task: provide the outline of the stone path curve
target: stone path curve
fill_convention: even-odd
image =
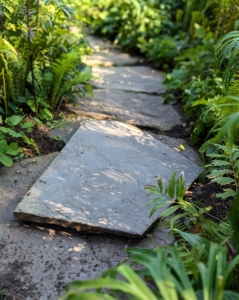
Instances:
[[[111,178],[111,184],[106,189],[112,197],[122,199],[122,195],[112,195],[116,190],[114,178],[117,178],[126,193],[123,198],[126,203],[133,200],[126,197],[132,192],[136,197],[137,190],[141,191],[136,198],[143,199],[143,186],[146,182],[154,184],[155,179],[152,174],[158,175],[157,161],[160,150],[162,165],[167,161],[168,177],[173,169],[185,167],[188,171],[186,177],[188,185],[201,171],[196,165],[197,155],[188,145],[183,153],[179,145],[186,142],[181,139],[175,139],[154,132],[167,132],[175,126],[184,126],[184,121],[172,105],[162,105],[164,88],[161,84],[162,78],[159,72],[145,66],[141,58],[135,58],[121,52],[111,44],[90,36],[89,41],[95,50],[95,56],[85,59],[86,63],[94,66],[93,71],[97,78],[92,83],[95,88],[93,98],[78,99],[78,107],[68,106],[76,115],[70,120],[63,130],[53,130],[52,136],[59,135],[67,144],[62,152],[15,163],[12,168],[0,167],[0,250],[1,254],[0,275],[0,288],[9,291],[9,298],[20,300],[56,300],[62,293],[63,287],[74,279],[86,279],[100,276],[103,271],[123,260],[127,256],[123,251],[128,247],[153,247],[152,238],[157,246],[173,242],[163,225],[157,226],[143,238],[122,237],[109,234],[103,235],[80,233],[55,225],[40,223],[55,218],[48,216],[49,210],[45,206],[46,216],[37,215],[32,206],[40,191],[51,193],[52,188],[48,184],[49,177],[55,171],[53,178],[57,183],[57,178],[65,179],[70,175],[64,171],[71,165],[75,165],[91,174],[91,181],[83,184],[85,198],[89,196],[87,189],[99,186],[98,195],[104,190],[104,181],[97,178]],[[32,210],[30,219],[39,223],[14,219],[12,212],[18,206],[14,215],[21,218],[21,201],[24,196],[32,199],[27,202],[27,209]],[[66,190],[72,179],[54,191],[50,198],[52,200],[54,195]],[[100,150],[98,146],[102,140],[114,150],[108,152],[104,149]],[[82,155],[79,160],[71,147],[74,143],[78,145]],[[54,222],[65,226],[73,214],[69,209],[67,219],[59,218],[65,224]],[[99,164],[99,169],[89,169],[90,161],[96,158],[93,165]],[[127,170],[123,173],[121,164],[127,156]],[[60,203],[54,202],[54,211],[61,215],[63,210],[56,206]],[[119,148],[124,150],[124,159],[116,156]],[[132,234],[139,237],[149,225]],[[151,135],[136,128],[155,130]],[[72,187],[77,185],[85,174],[80,173],[78,181],[73,183]],[[140,172],[148,172],[148,177],[139,177]],[[152,164],[141,164],[145,157],[147,162],[151,160]],[[71,151],[75,159],[67,161]],[[116,211],[112,224],[120,213]],[[138,208],[144,211],[145,202]],[[125,233],[124,227],[130,226],[123,222],[122,229]],[[133,144],[135,156],[131,155]],[[132,174],[131,163],[136,173]],[[79,197],[74,192],[70,197]],[[105,232],[114,232],[112,227]],[[60,167],[62,173],[57,173]],[[38,201],[34,207],[40,205]],[[118,161],[117,167],[113,164]],[[43,185],[43,189],[37,188]],[[114,159],[110,160],[111,154]],[[66,164],[61,163],[65,160]]]

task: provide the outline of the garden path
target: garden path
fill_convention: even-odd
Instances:
[[[123,251],[128,247],[154,247],[154,243],[158,246],[168,244],[172,242],[163,224],[157,226],[141,239],[136,239],[108,234],[103,235],[80,233],[52,224],[45,225],[29,221],[20,221],[14,218],[12,212],[25,194],[31,195],[34,183],[45,185],[43,176],[48,176],[56,165],[66,160],[66,164],[60,168],[66,170],[70,163],[64,155],[69,151],[74,140],[87,143],[87,137],[92,134],[92,138],[89,143],[94,151],[84,156],[85,161],[89,161],[93,158],[92,153],[98,151],[97,145],[101,141],[94,138],[105,138],[105,133],[102,137],[103,126],[107,127],[112,138],[104,141],[115,145],[118,131],[124,131],[122,139],[118,142],[119,148],[130,147],[126,140],[132,144],[141,139],[149,141],[153,147],[162,149],[161,160],[165,160],[165,153],[169,156],[170,163],[176,162],[187,167],[192,172],[192,176],[186,177],[188,184],[194,180],[201,170],[196,166],[197,154],[188,146],[185,140],[166,136],[176,128],[185,131],[185,121],[172,105],[162,105],[163,87],[160,83],[160,74],[144,65],[143,59],[131,57],[121,52],[108,42],[103,42],[91,36],[89,40],[95,49],[95,57],[86,59],[90,65],[94,65],[93,71],[99,78],[94,80],[95,94],[94,98],[84,100],[78,99],[79,107],[68,106],[67,109],[76,113],[62,130],[58,129],[52,131],[51,136],[60,136],[67,144],[61,154],[55,153],[34,159],[28,159],[15,164],[12,168],[0,167],[0,250],[1,254],[0,275],[0,290],[5,289],[9,294],[7,299],[28,300],[55,300],[62,294],[64,286],[74,279],[85,279],[100,276],[103,271],[115,265],[128,256]],[[147,164],[150,176],[160,170],[156,168],[156,153],[145,151],[145,146],[134,145],[134,157],[129,163],[133,163],[139,155],[137,164],[141,163],[150,154],[153,158],[151,165]],[[130,185],[122,179],[122,186],[130,193]],[[33,220],[42,222],[44,217],[34,214]],[[115,154],[111,161],[120,160],[121,152]],[[149,136],[145,129],[153,131]],[[63,173],[62,177],[67,177],[70,173]],[[138,125],[143,131],[131,125]],[[187,149],[182,152],[180,145]],[[143,185],[143,177],[138,185]],[[145,227],[139,235],[145,233]],[[130,175],[130,169],[126,173]],[[93,185],[90,182],[88,188]],[[138,166],[134,164],[133,169]],[[106,161],[102,159],[104,165]],[[77,133],[70,139],[75,132]],[[111,173],[112,176],[118,175]],[[148,210],[146,214],[148,219]]]

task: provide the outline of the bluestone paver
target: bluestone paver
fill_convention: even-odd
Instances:
[[[184,171],[187,185],[191,184],[200,174],[201,169],[194,163],[135,127],[120,122],[108,121],[91,121],[83,124],[48,168],[19,204],[14,212],[15,217],[36,222],[56,224],[82,231],[97,232],[107,232],[125,236],[138,237],[144,236],[149,229],[155,222],[160,214],[165,208],[160,209],[153,217],[149,218],[150,208],[145,207],[149,200],[144,187],[157,183],[155,178],[161,176],[165,182],[170,178],[174,170]]]
[[[65,286],[75,279],[83,280],[98,277],[107,269],[115,266],[120,262],[127,258],[127,254],[123,251],[128,247],[138,247],[153,248],[154,246],[152,239],[157,246],[162,246],[174,243],[172,237],[168,234],[168,230],[163,223],[156,227],[149,234],[151,235],[140,239],[134,239],[125,237],[115,236],[109,234],[103,235],[79,233],[69,229],[54,225],[46,224],[42,224],[14,219],[13,215],[13,211],[22,198],[52,161],[56,157],[58,153],[53,153],[49,155],[26,159],[20,162],[15,162],[11,168],[2,166],[0,168],[0,253],[1,257],[0,272],[0,289],[4,289],[8,295],[4,298],[23,300],[57,300],[63,292]]]
[[[68,106],[70,110],[76,113],[80,113],[84,112],[88,114],[94,112],[94,113],[105,114],[113,117],[117,120],[138,126],[143,126],[158,129],[163,131],[172,129],[175,126],[183,124],[181,117],[172,105],[163,104],[163,97],[139,93],[126,92],[118,90],[113,91],[108,89],[106,90],[94,90],[94,97],[78,98],[76,106],[70,105]]]
[[[154,70],[147,66],[133,66],[129,67],[116,67],[112,68],[100,67],[93,67],[93,73],[97,78],[90,82],[94,87],[104,89],[116,89],[128,91],[148,93],[149,94],[161,94],[165,92],[165,88],[162,84],[163,78],[159,71]]]

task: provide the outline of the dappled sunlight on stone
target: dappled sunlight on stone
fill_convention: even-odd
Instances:
[[[94,86],[98,88],[109,89],[115,89],[146,93],[150,94],[159,93],[165,93],[165,87],[161,83],[163,79],[159,71],[154,71],[150,68],[145,66],[133,66],[129,67],[123,67],[107,68],[93,67],[93,73],[97,78],[97,76],[100,78],[91,82]]]
[[[14,212],[16,217],[42,223],[50,223],[72,228],[80,231],[101,232],[109,232],[117,234],[136,237],[144,235],[157,219],[158,215],[148,218],[151,208],[145,207],[149,200],[145,191],[145,184],[155,184],[155,177],[160,176],[168,180],[174,170],[185,171],[186,183],[190,184],[199,174],[201,170],[198,166],[142,131],[132,126],[120,122],[104,121],[92,121],[84,123],[49,167],[19,204]],[[162,207],[158,213],[162,212],[166,207]]]
[[[66,107],[78,114],[95,114],[104,115],[109,118],[110,117],[134,125],[143,126],[163,130],[169,130],[178,125],[182,126],[183,124],[181,117],[172,105],[163,104],[163,98],[155,95],[150,95],[146,94],[120,91],[121,90],[114,90],[105,89],[101,90],[94,90],[94,97],[92,98],[88,96],[85,99],[77,98],[78,105],[75,108],[71,103]]]

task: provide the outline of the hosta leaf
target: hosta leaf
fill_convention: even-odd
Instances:
[[[9,157],[1,153],[0,154],[0,162],[6,166],[11,166],[13,163],[12,159]]]

